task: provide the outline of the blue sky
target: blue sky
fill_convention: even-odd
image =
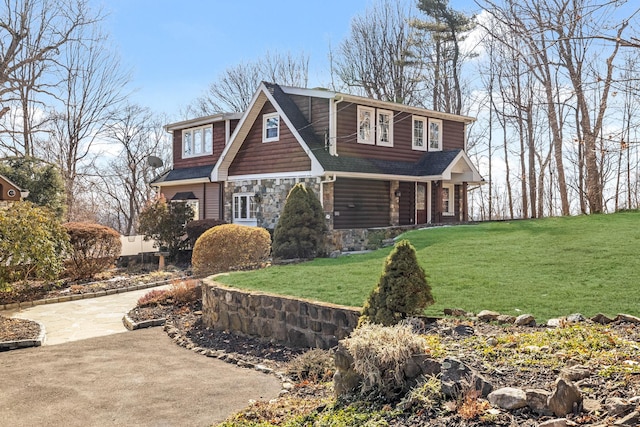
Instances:
[[[349,33],[351,20],[355,16],[363,13],[375,0],[275,0],[271,2],[256,0],[233,1],[223,0],[92,0],[95,7],[101,7],[108,15],[104,26],[121,57],[123,65],[131,68],[133,75],[133,101],[156,111],[169,114],[172,120],[179,119],[179,111],[206,89],[226,68],[262,57],[267,52],[296,53],[303,52],[310,57],[309,87],[326,86],[330,80],[328,54],[330,45],[335,49]],[[469,4],[463,9],[473,9],[471,1],[458,0],[451,3],[458,9],[460,4]]]

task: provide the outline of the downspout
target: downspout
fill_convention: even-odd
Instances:
[[[337,105],[344,101],[343,96],[336,96],[330,104],[331,109],[330,113],[329,134],[329,153],[334,156],[337,156],[337,118],[338,114]]]
[[[332,183],[336,181],[336,176],[334,173],[333,176],[328,178],[327,180],[321,180],[320,183],[320,201],[323,208],[324,208],[324,184],[327,183]]]

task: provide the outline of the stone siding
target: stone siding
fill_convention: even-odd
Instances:
[[[257,226],[272,230],[275,228],[285,204],[287,196],[292,187],[299,182],[304,183],[307,187],[312,189],[320,200],[320,178],[273,178],[271,179],[241,180],[237,181],[228,181],[225,186],[225,218],[233,218],[232,211],[233,195],[237,193],[250,193],[259,195],[256,212]]]
[[[203,298],[203,323],[207,327],[276,341],[283,344],[299,348],[315,348],[328,349],[337,345],[338,341],[348,336],[357,325],[360,313],[359,308],[334,305],[256,292],[246,291],[230,288],[220,284],[211,279],[207,279],[202,282]]]

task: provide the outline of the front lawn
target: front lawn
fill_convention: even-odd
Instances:
[[[577,312],[589,317],[599,312],[613,316],[619,312],[640,316],[640,212],[634,211],[614,214],[503,222],[416,230],[402,235],[415,246],[419,260],[426,272],[436,303],[427,309],[426,314],[440,316],[444,308],[456,307],[475,312],[486,309],[514,315],[531,313],[540,321]],[[361,306],[377,282],[390,247],[366,254],[345,256],[335,259],[320,259],[296,265],[276,266],[256,271],[234,273],[227,277],[221,277],[219,281],[231,286],[305,298],[346,305]]]

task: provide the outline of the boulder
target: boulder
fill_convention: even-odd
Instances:
[[[626,314],[618,314],[616,318],[616,321],[626,322],[629,323],[640,324],[640,318],[638,317]]]
[[[600,324],[605,325],[613,322],[615,319],[610,318],[602,313],[598,313],[590,319],[592,322]]]
[[[536,322],[534,316],[530,314],[522,314],[517,317],[513,323],[517,326],[536,326]]]
[[[474,331],[473,327],[472,327],[468,325],[457,325],[453,330],[453,331],[456,335],[465,336],[469,336],[474,335],[475,331]]]
[[[514,324],[516,318],[515,316],[507,315],[499,315],[496,320],[498,324]]]
[[[478,313],[477,318],[482,321],[488,322],[497,320],[497,319],[500,315],[501,314],[493,311],[486,310],[482,310],[482,311]]]
[[[465,310],[458,308],[445,308],[443,311],[444,315],[450,316],[461,317],[467,317],[470,315]]]
[[[547,401],[547,405],[550,411],[558,417],[563,417],[575,411],[573,410],[578,408],[582,401],[582,395],[577,386],[572,382],[561,377],[556,382],[554,391],[552,392]]]
[[[492,390],[493,386],[480,375],[465,365],[464,363],[457,359],[448,357],[441,364],[441,386],[443,394],[449,397],[459,397],[466,389],[473,388],[481,393],[482,397],[486,397]]]
[[[578,313],[574,313],[566,317],[566,321],[570,323],[580,323],[586,321],[586,319],[582,314]]]
[[[527,406],[527,400],[525,392],[521,389],[510,387],[504,387],[490,393],[487,398],[491,404],[500,408],[507,410],[513,410],[522,408]]]
[[[628,413],[635,408],[635,404],[624,399],[617,397],[608,397],[605,402],[605,407],[609,414],[609,415],[618,417]]]
[[[540,389],[526,389],[525,392],[526,397],[527,405],[533,412],[543,415],[551,415],[551,411],[547,408],[547,401],[551,393],[549,391]]]
[[[640,412],[636,411],[635,411],[621,419],[616,421],[614,424],[615,426],[636,427],[640,424]]]
[[[567,420],[564,418],[558,418],[556,419],[548,420],[539,424],[538,427],[567,427],[568,425]]]
[[[591,375],[591,370],[585,366],[579,365],[572,366],[561,368],[560,376],[570,381],[578,381],[587,378]]]

